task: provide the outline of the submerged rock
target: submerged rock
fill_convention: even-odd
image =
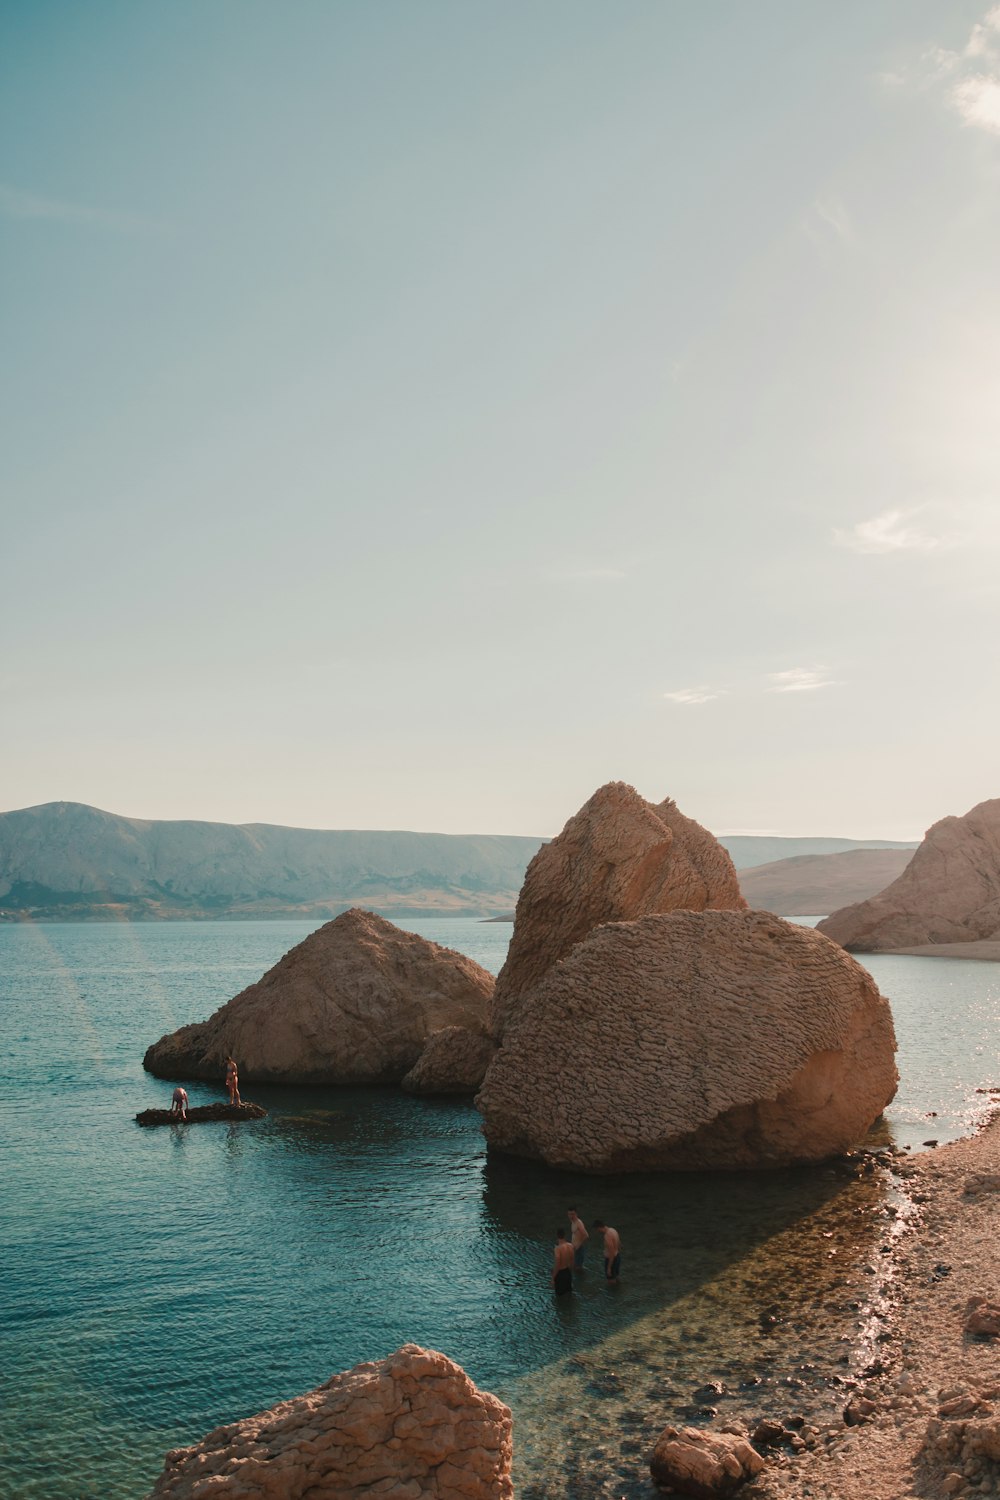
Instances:
[[[311,1392],[239,1422],[217,1428],[196,1445],[167,1453],[163,1472],[147,1500],[196,1500],[202,1496],[237,1496],[249,1500],[366,1500],[376,1495],[405,1497],[409,1500],[511,1500],[512,1423],[510,1410],[492,1395],[480,1392],[461,1368],[444,1355],[409,1343],[385,1360],[357,1365]]]
[[[479,1036],[485,1027],[493,977],[467,957],[400,929],[374,913],[353,909],[324,925],[291,950],[259,980],[221,1007],[208,1021],[183,1027],[161,1039],[145,1052],[144,1068],[169,1079],[220,1079],[227,1053],[239,1062],[241,1080],[303,1084],[396,1084],[412,1069],[434,1031],[452,1027],[467,1028]]]
[[[501,1038],[516,998],[539,981],[553,966],[598,925],[676,910],[746,909],[730,855],[705,828],[682,814],[671,799],[651,805],[631,787],[619,781],[602,786],[568,822],[560,834],[538,852],[529,865],[516,907],[514,930],[507,958],[498,978],[491,1012],[494,1035]]]
[[[1000,938],[1000,798],[980,803],[963,817],[947,817],[931,827],[904,872],[880,893],[866,901],[839,909],[820,923],[818,929],[851,951],[872,952]]]
[[[854,1146],[896,1093],[895,1036],[889,1007],[868,972],[826,937],[761,911],[672,912],[598,927],[518,1000],[477,1100],[490,1146],[557,1165],[599,1173],[625,1170],[775,1167],[826,1159]]]

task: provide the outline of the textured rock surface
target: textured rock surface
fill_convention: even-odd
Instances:
[[[513,1493],[510,1477],[512,1446],[510,1410],[494,1397],[478,1390],[460,1367],[439,1353],[408,1344],[384,1361],[360,1364],[309,1393],[240,1422],[218,1428],[193,1447],[172,1451],[148,1500],[201,1500],[216,1496],[244,1500],[387,1500],[509,1500]]]
[[[729,1496],[740,1486],[764,1470],[765,1462],[746,1439],[733,1434],[688,1428],[667,1427],[660,1435],[650,1461],[651,1473],[657,1484],[667,1486],[675,1492],[702,1500]]]
[[[599,924],[676,910],[745,909],[732,859],[711,833],[681,813],[670,799],[655,807],[625,783],[609,783],[598,790],[553,841],[543,847],[529,865],[516,907],[514,931],[506,961],[497,981],[492,1012],[494,1034],[501,1037],[514,1001]]]
[[[837,910],[820,925],[820,930],[850,950],[865,952],[888,951],[924,945],[1000,938],[1000,798],[980,803],[963,817],[948,817],[933,825],[902,875],[883,891],[867,901]]]
[[[495,1045],[485,1030],[477,1031],[461,1027],[446,1027],[430,1036],[417,1062],[401,1081],[404,1090],[417,1094],[474,1094],[480,1087],[495,1050]]]
[[[595,1171],[775,1166],[820,1160],[853,1146],[895,1094],[894,1033],[889,1006],[866,971],[829,939],[764,912],[712,912],[650,916],[598,928],[517,1002],[477,1100],[490,1146],[560,1166]]]
[[[184,1027],[149,1047],[143,1065],[154,1074],[170,1078],[222,1078],[224,1055],[232,1052],[239,1065],[241,1081],[350,1084],[399,1082],[417,1061],[430,1034],[451,1025],[483,1030],[494,978],[465,956],[403,931],[374,913],[353,909],[323,926],[286,954],[275,967],[217,1011],[208,1021]]]

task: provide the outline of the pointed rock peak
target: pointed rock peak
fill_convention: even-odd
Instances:
[[[613,782],[599,788],[552,842],[542,847],[529,866],[518,902],[511,946],[495,992],[492,1023],[496,1037],[502,1036],[510,1004],[596,927],[604,923],[677,910],[745,909],[731,857],[705,828],[681,813],[671,798],[655,806],[624,782]]]

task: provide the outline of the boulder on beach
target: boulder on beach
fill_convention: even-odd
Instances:
[[[650,1461],[650,1468],[654,1481],[672,1492],[702,1500],[723,1500],[765,1469],[766,1462],[746,1438],[736,1434],[668,1426],[660,1435]]]
[[[404,1497],[408,1500],[511,1500],[512,1423],[510,1410],[492,1395],[479,1391],[462,1369],[444,1355],[409,1343],[383,1361],[360,1364],[304,1395],[248,1418],[213,1430],[197,1445],[168,1452],[163,1472],[147,1500],[195,1500],[204,1495],[237,1495],[245,1500],[370,1500],[374,1495]]]
[[[594,1172],[774,1167],[824,1160],[857,1144],[896,1092],[895,1036],[889,1007],[868,972],[824,936],[767,913],[742,911],[679,912],[599,926],[518,1000],[477,1099],[489,1146],[557,1166]]]
[[[982,802],[962,817],[947,817],[932,826],[900,877],[871,899],[836,910],[820,924],[818,929],[851,951],[876,952],[1000,938],[1000,798]]]
[[[226,1054],[236,1056],[243,1081],[301,1084],[397,1084],[415,1065],[431,1035],[444,1027],[467,1028],[479,1036],[485,1028],[494,977],[465,956],[400,929],[374,913],[354,908],[324,925],[291,950],[260,979],[225,1004],[207,1021],[182,1027],[151,1046],[143,1057],[146,1070],[169,1079],[221,1079]]]
[[[731,856],[705,828],[681,813],[672,799],[655,806],[623,782],[601,786],[554,840],[542,847],[528,867],[516,908],[514,930],[507,958],[497,980],[491,1014],[494,1036],[502,1038],[514,1001],[548,972],[553,965],[600,924],[678,910],[746,909]]]

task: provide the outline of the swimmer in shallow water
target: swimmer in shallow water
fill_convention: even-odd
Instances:
[[[572,1245],[566,1240],[565,1231],[560,1227],[556,1232],[557,1239],[554,1249],[554,1258],[552,1276],[552,1285],[557,1296],[572,1292],[572,1271],[574,1254]]]
[[[621,1246],[620,1237],[616,1229],[606,1225],[601,1219],[594,1219],[593,1223],[595,1230],[603,1234],[604,1250],[604,1262],[606,1281],[610,1284],[618,1284],[621,1265]]]

